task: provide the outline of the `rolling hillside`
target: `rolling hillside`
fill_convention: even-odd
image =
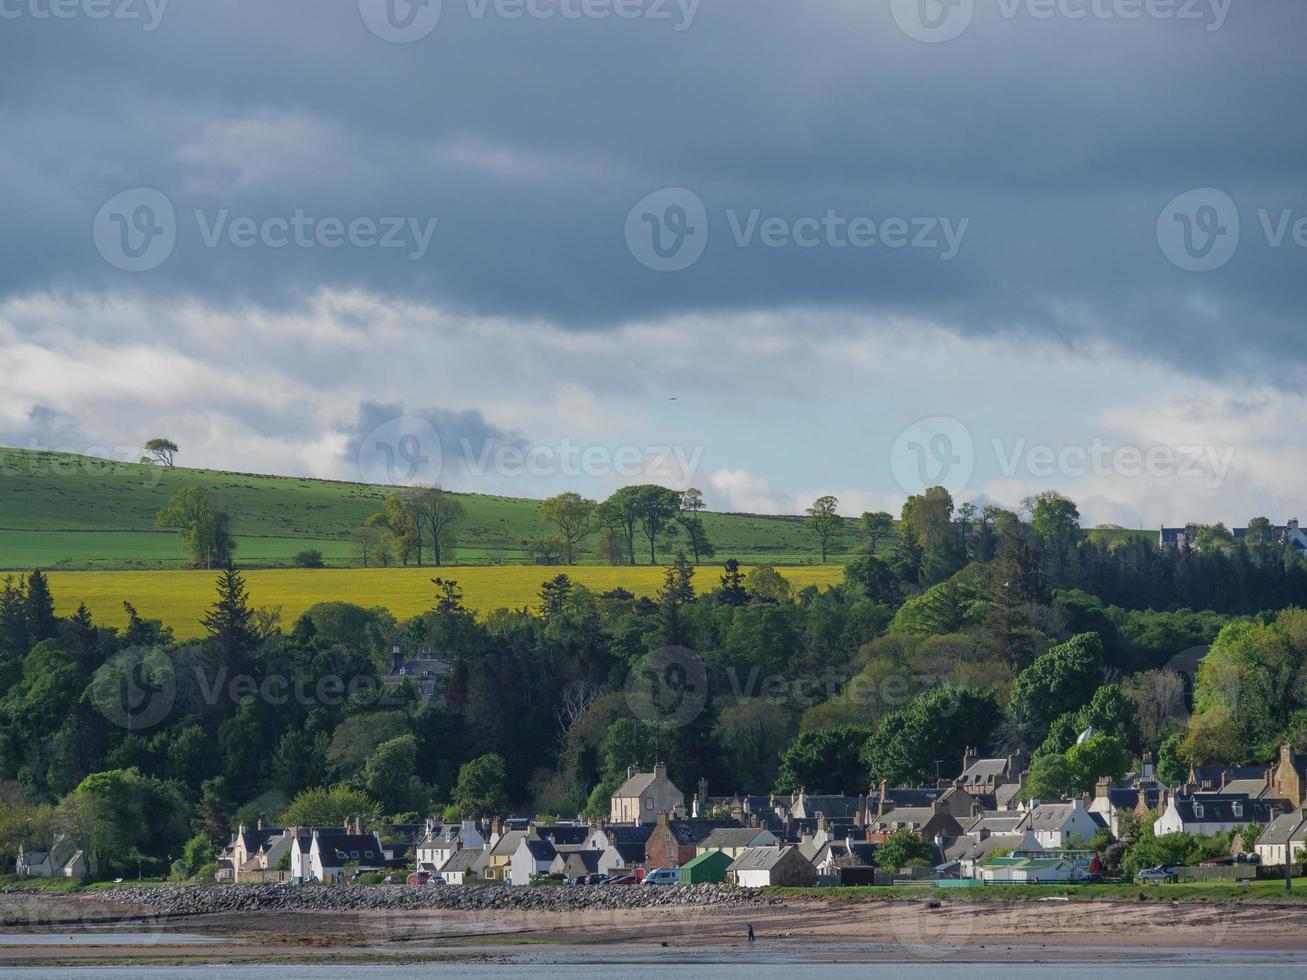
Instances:
[[[381,507],[388,488],[340,482],[115,463],[95,458],[0,448],[0,569],[154,569],[187,567],[188,562],[175,533],[155,529],[155,516],[178,488],[199,484],[213,491],[232,514],[241,566],[284,567],[299,550],[320,549],[329,565],[345,567],[356,562],[348,535]],[[526,562],[523,541],[544,533],[534,500],[469,495],[462,498],[467,514],[458,530],[455,563],[462,565]],[[741,515],[707,514],[704,522],[721,560],[732,556],[746,563],[815,564],[820,560],[812,535],[800,518]],[[857,541],[851,529],[833,557],[841,561]]]

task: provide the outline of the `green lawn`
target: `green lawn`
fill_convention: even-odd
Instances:
[[[771,893],[786,897],[817,898],[835,902],[872,902],[908,898],[928,898],[954,902],[1038,901],[1042,899],[1145,901],[1215,902],[1253,900],[1272,901],[1276,900],[1307,901],[1307,879],[1295,879],[1293,893],[1286,897],[1284,882],[1277,880],[1252,881],[1246,886],[1230,883],[1184,883],[1155,885],[1115,882],[1091,885],[1048,884],[1044,885],[990,885],[982,887],[942,889],[929,884],[903,886],[856,888],[792,888],[770,889]]]

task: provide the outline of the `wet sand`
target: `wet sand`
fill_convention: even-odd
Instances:
[[[15,921],[11,909],[0,908],[9,924],[0,929],[0,965],[232,963],[378,963],[455,962],[512,964],[629,962],[633,963],[922,961],[937,963],[1083,961],[1288,963],[1307,951],[1307,906],[1269,903],[1195,904],[1100,902],[943,903],[933,910],[917,900],[853,903],[806,901],[753,910],[675,909],[580,913],[464,912],[252,913],[156,919],[89,896],[42,897],[22,904],[25,918]],[[6,945],[5,936],[43,934],[56,937],[50,945]],[[98,939],[106,933],[131,933],[131,943]],[[758,941],[751,945],[745,939],[747,924],[753,924]]]

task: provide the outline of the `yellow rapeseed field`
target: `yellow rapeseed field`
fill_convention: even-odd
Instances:
[[[383,607],[402,619],[431,608],[434,594],[433,576],[456,580],[463,590],[468,607],[482,613],[501,608],[535,607],[541,583],[561,572],[596,592],[623,587],[637,595],[653,595],[663,582],[664,568],[587,566],[558,570],[533,566],[480,566],[438,569],[428,568],[285,570],[254,570],[243,572],[252,605],[279,607],[287,625],[316,602],[348,601],[365,607]],[[122,602],[131,602],[143,618],[159,619],[174,629],[179,640],[199,634],[199,620],[214,599],[216,573],[201,571],[48,572],[59,615],[69,615],[83,601],[100,625],[124,626],[127,619]],[[795,587],[832,585],[842,580],[843,566],[809,566],[777,569]],[[696,575],[696,585],[703,591],[717,586],[722,569],[704,567]]]

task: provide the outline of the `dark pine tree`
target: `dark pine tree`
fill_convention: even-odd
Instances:
[[[203,617],[202,622],[215,644],[223,665],[233,672],[247,673],[258,641],[253,626],[253,613],[248,604],[248,594],[242,576],[229,564],[217,581],[218,597],[210,611]]]
[[[26,600],[26,612],[30,641],[33,646],[37,643],[58,637],[58,624],[54,609],[54,602],[49,587],[48,580],[39,569],[35,569],[29,577]]]
[[[732,606],[743,606],[748,604],[749,600],[744,583],[744,577],[739,562],[735,559],[729,559],[725,565],[725,569],[718,592],[718,598],[723,605]]]
[[[66,621],[65,633],[69,646],[81,667],[88,670],[93,670],[99,666],[98,641],[98,631],[90,613],[84,603],[79,605],[75,614]]]

